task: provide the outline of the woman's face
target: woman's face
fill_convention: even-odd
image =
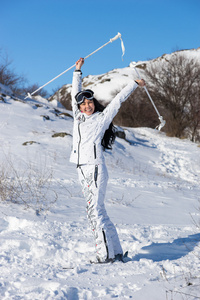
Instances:
[[[95,109],[95,106],[93,100],[88,100],[90,99],[85,98],[84,102],[81,104],[80,105],[80,109],[81,111],[89,116],[93,114]]]

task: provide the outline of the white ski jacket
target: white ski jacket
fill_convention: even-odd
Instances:
[[[82,75],[81,71],[75,71],[73,74],[72,89],[71,93],[72,101],[72,107],[74,119],[73,138],[73,147],[70,158],[70,162],[76,163],[78,167],[79,166],[85,164],[91,164],[96,165],[105,163],[104,159],[103,150],[101,143],[103,137],[105,132],[108,128],[113,119],[117,113],[121,105],[121,103],[125,101],[133,91],[137,88],[138,84],[134,81],[130,83],[125,87],[115,97],[107,106],[103,112],[96,112],[89,116],[79,110],[75,97],[76,94],[82,90]]]

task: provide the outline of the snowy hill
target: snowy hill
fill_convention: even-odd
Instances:
[[[145,80],[145,70],[148,66],[149,63],[158,64],[165,60],[168,60],[171,56],[184,54],[187,58],[195,58],[200,59],[200,48],[197,49],[194,49],[178,51],[174,52],[170,54],[165,54],[158,58],[146,61],[131,62],[129,66],[125,68],[111,70],[111,71],[104,74],[96,75],[90,75],[84,78],[84,65],[83,68],[83,86],[86,90],[86,88],[92,89],[96,98],[105,102],[106,103],[110,102],[113,97],[113,93],[120,90],[131,81],[137,79],[138,77],[133,67],[136,66],[140,69],[140,74]],[[54,103],[58,103],[58,101],[64,102],[68,97],[68,95],[71,91],[71,84],[66,84],[60,89],[51,97],[50,96],[50,101],[53,101]]]
[[[125,264],[118,262],[106,265],[92,265],[88,262],[94,255],[93,238],[88,225],[85,209],[85,202],[77,179],[76,166],[69,163],[72,140],[72,128],[73,120],[69,111],[56,109],[43,99],[22,101],[24,99],[13,99],[11,94],[4,91],[0,96],[0,185],[1,198],[4,184],[8,183],[13,202],[4,200],[0,202],[0,264],[1,268],[0,281],[0,299],[67,299],[71,300],[84,299],[132,299],[136,300],[187,299],[200,299],[200,235],[199,230],[200,212],[199,208],[200,194],[199,180],[200,176],[200,149],[198,145],[185,140],[167,137],[164,133],[146,128],[125,128],[126,140],[117,138],[112,152],[105,153],[109,176],[106,205],[110,217],[116,225],[124,251],[128,250],[130,260]],[[120,76],[127,80],[131,68],[126,68]],[[112,70],[113,77],[117,74]]]

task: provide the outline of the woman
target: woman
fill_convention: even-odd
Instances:
[[[91,90],[82,91],[82,75],[81,68],[84,63],[84,59],[80,58],[76,63],[76,69],[73,74],[72,89],[71,95],[72,97],[72,106],[74,118],[73,141],[73,149],[71,154],[70,161],[77,164],[79,178],[84,196],[87,202],[87,214],[95,240],[96,253],[97,263],[103,263],[112,262],[116,260],[123,260],[123,252],[115,226],[110,220],[107,214],[104,204],[108,175],[103,154],[103,148],[110,148],[109,143],[113,143],[112,129],[112,120],[117,113],[121,105],[136,88],[138,86],[145,86],[144,80],[136,80],[127,85],[109,104],[104,110],[97,100],[95,99]]]

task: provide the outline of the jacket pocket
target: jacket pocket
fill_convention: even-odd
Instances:
[[[96,188],[97,187],[97,183],[98,173],[98,165],[95,165],[94,178]]]

